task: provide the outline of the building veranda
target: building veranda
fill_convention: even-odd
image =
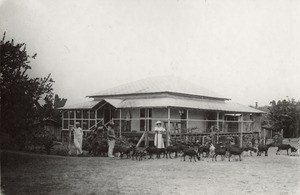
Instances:
[[[153,129],[156,121],[162,121],[166,129],[165,140],[180,139],[195,141],[197,140],[202,141],[207,136],[211,134],[216,134],[218,140],[225,136],[234,136],[239,137],[241,143],[250,137],[244,135],[250,135],[256,139],[261,139],[260,135],[261,129],[261,116],[263,112],[254,108],[231,102],[229,98],[225,97],[194,84],[174,77],[155,77],[137,81],[109,89],[87,96],[94,99],[89,102],[84,102],[79,104],[66,106],[62,108],[62,135],[63,139],[68,134],[69,128],[77,122],[79,122],[84,132],[93,131],[100,125],[105,125],[112,121],[116,124],[115,129],[118,135],[128,137],[139,139],[146,131],[146,135],[147,144],[153,140]],[[170,141],[166,141],[167,146]]]

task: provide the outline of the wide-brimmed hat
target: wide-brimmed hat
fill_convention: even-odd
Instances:
[[[80,122],[75,122],[75,125],[80,125]]]
[[[161,121],[158,121],[154,124],[158,125],[156,124],[162,124],[162,122]]]

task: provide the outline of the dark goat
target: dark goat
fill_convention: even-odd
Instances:
[[[260,144],[258,145],[258,149],[257,156],[261,156],[261,153],[264,152],[265,152],[265,156],[268,156],[268,149],[274,144],[271,143],[266,145]]]
[[[133,161],[135,156],[137,161],[138,160],[141,161],[144,155],[145,157],[146,153],[147,155],[146,148],[142,147],[135,147],[133,151],[132,158]]]
[[[212,161],[214,158],[216,162],[217,160],[217,156],[220,155],[221,155],[221,160],[223,161],[225,158],[226,153],[226,149],[225,145],[216,145],[215,148],[214,153],[212,157]]]
[[[277,156],[279,152],[279,156],[280,154],[280,150],[286,150],[287,151],[287,155],[289,155],[288,150],[291,149],[292,151],[292,146],[289,144],[280,144],[282,145],[278,145],[278,148],[276,154]]]
[[[114,153],[118,153],[120,154],[119,157],[122,157],[125,153],[128,159],[130,156],[130,152],[134,150],[134,146],[132,145],[128,146],[124,145],[116,145],[114,148]]]
[[[149,155],[149,159],[151,159],[153,154],[156,154],[156,156],[159,160],[161,154],[164,154],[164,157],[166,153],[166,149],[164,148],[148,147],[145,149],[146,151]]]
[[[240,162],[242,159],[241,160],[241,155],[244,150],[244,148],[240,148],[235,146],[227,145],[226,148],[227,152],[228,150],[229,156],[229,160],[230,162],[230,157],[233,155],[238,155],[239,157]]]
[[[190,163],[192,161],[192,157],[194,157],[194,161],[196,162],[196,156],[198,160],[200,160],[200,156],[198,154],[194,149],[190,148],[186,149],[183,151],[183,156],[182,156],[184,159],[185,162],[185,157],[187,154],[190,158]]]
[[[181,151],[179,146],[168,146],[166,149],[166,151],[165,155],[167,159],[169,154],[169,158],[171,158],[172,160],[171,153],[175,153],[175,158],[177,158],[177,154]]]
[[[201,154],[203,158],[203,153],[205,152],[207,158],[209,156],[210,150],[210,145],[200,145],[198,148],[198,154],[200,155]]]
[[[180,152],[183,152],[185,149],[190,148],[190,145],[181,143],[177,144],[174,145],[177,146]]]

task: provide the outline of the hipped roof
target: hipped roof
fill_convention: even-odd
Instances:
[[[170,93],[181,94],[185,95],[196,96],[229,100],[230,98],[221,95],[202,87],[198,85],[173,76],[163,76],[159,77],[153,77],[140,80],[133,82],[104,90],[94,94],[87,96],[88,97],[96,97],[101,98],[123,96],[145,94]]]
[[[104,103],[108,103],[117,108],[163,108],[172,107],[193,109],[228,112],[235,113],[264,113],[264,112],[253,108],[242,105],[237,103],[225,101],[219,101],[203,99],[188,98],[180,97],[182,98],[166,97],[161,97],[159,98],[149,98],[127,99],[122,100],[120,99],[105,99],[97,101],[86,102],[81,104],[74,105],[61,108],[59,108],[63,110],[68,109],[91,109],[96,108],[96,106]]]

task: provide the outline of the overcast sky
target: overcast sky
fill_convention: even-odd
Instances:
[[[300,1],[296,0],[195,0],[168,0],[156,1],[146,0],[86,0],[82,1],[66,0],[28,0],[24,1],[12,0],[0,0],[0,33],[6,32],[6,39],[14,38],[16,42],[26,42],[28,54],[38,53],[36,60],[31,61],[32,69],[29,73],[34,76],[45,76],[50,72],[55,81],[54,90],[60,97],[67,98],[69,104],[84,101],[85,96],[115,86],[140,79],[155,76],[174,75],[190,81],[230,98],[234,101],[247,105],[254,105],[256,101],[261,105],[268,105],[271,100],[279,100],[288,97],[300,100]]]

